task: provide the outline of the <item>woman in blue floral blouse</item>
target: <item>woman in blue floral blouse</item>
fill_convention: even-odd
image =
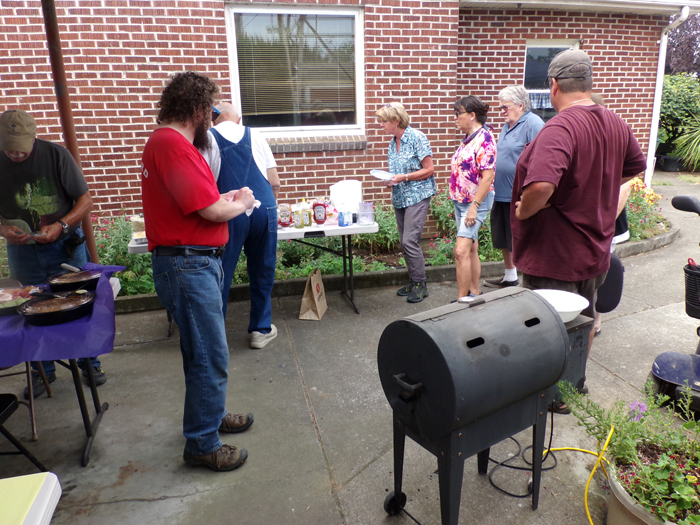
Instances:
[[[456,222],[458,231],[455,250],[458,297],[459,302],[469,302],[480,293],[479,284],[481,266],[478,254],[478,233],[493,203],[496,154],[496,142],[493,136],[491,127],[486,124],[489,106],[475,96],[467,96],[454,103],[456,125],[466,134],[452,158],[452,167],[450,181],[450,198],[454,201]]]
[[[393,102],[381,108],[376,113],[379,123],[386,132],[392,136],[388,150],[388,161],[389,171],[394,177],[386,183],[392,190],[392,204],[394,205],[400,240],[409,275],[409,282],[397,291],[397,295],[406,296],[408,302],[415,303],[422,301],[428,294],[426,279],[425,263],[420,243],[432,196],[436,194],[436,185],[433,174],[434,170],[431,148],[425,134],[409,126],[409,116],[400,102]]]

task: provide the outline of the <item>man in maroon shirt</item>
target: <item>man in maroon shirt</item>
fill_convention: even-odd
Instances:
[[[228,221],[253,207],[255,201],[252,191],[247,187],[220,195],[210,168],[196,147],[206,147],[214,99],[218,91],[216,84],[205,76],[190,72],[176,74],[164,90],[159,105],[158,126],[147,141],[142,158],[142,197],[147,238],[152,256],[153,278],[158,297],[178,325],[186,384],[183,430],[186,441],[183,460],[190,465],[207,467],[217,471],[229,471],[241,466],[247,457],[247,450],[222,444],[219,432],[234,433],[247,430],[253,422],[253,414],[229,414],[225,408],[229,354],[222,309],[223,272],[220,256],[228,239]]]
[[[514,261],[523,274],[523,286],[530,289],[551,288],[577,293],[588,299],[590,306],[581,313],[592,318],[596,291],[604,281],[609,265],[609,252],[614,230],[620,185],[643,171],[646,164],[644,156],[628,125],[612,112],[591,101],[592,81],[592,64],[587,54],[579,50],[567,50],[557,55],[549,66],[548,81],[552,106],[559,114],[548,122],[533,141],[526,146],[517,163],[513,188],[511,216]],[[588,350],[595,334],[591,331]]]

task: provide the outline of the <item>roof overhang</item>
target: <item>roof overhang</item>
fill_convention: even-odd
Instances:
[[[542,9],[562,11],[582,11],[602,13],[627,13],[657,15],[669,15],[679,14],[683,6],[688,6],[691,14],[700,13],[700,0],[690,0],[683,2],[664,0],[571,0],[567,1],[555,0],[525,0],[515,1],[493,0],[459,0],[460,8],[481,9],[492,9],[525,10]]]

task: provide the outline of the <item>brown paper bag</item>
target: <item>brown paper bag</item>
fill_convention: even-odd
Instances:
[[[325,293],[320,270],[316,268],[307,280],[305,290],[303,296],[300,310],[299,319],[310,320],[320,320],[327,309],[327,305]]]

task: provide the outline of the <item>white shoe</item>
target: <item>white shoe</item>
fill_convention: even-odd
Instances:
[[[468,303],[473,302],[476,298],[476,297],[472,295],[470,295],[461,297],[458,299],[458,303]]]
[[[256,349],[260,349],[266,346],[272,340],[277,337],[277,330],[274,324],[271,324],[271,332],[266,334],[254,330],[251,334],[250,348]]]

